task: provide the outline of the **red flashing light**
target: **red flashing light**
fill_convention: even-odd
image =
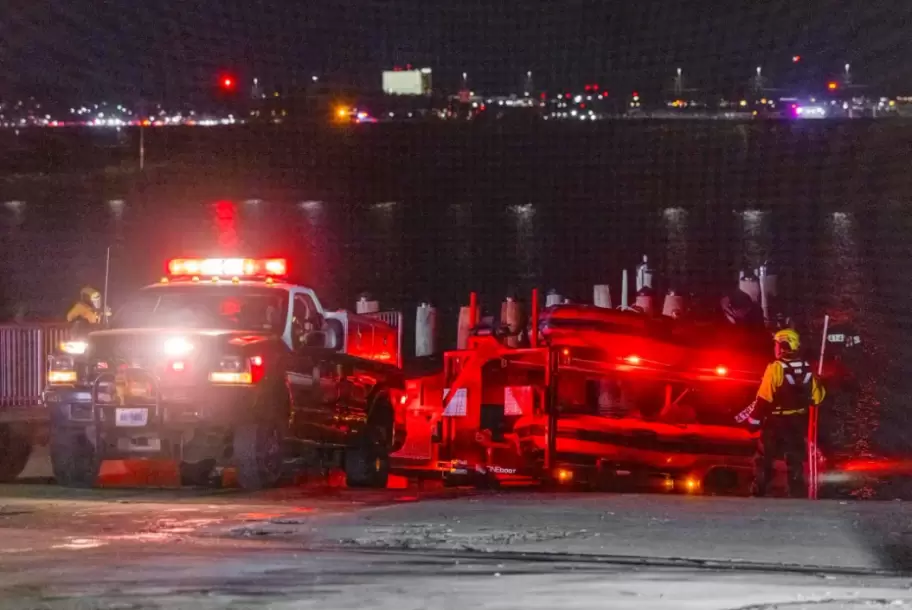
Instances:
[[[639,95],[637,91],[633,91],[632,93],[632,97],[639,97]]]
[[[599,85],[597,84],[593,84],[592,87],[594,91],[598,91],[599,89]]]
[[[269,259],[265,261],[264,267],[267,275],[276,276],[285,276],[287,273],[287,261],[284,259]]]
[[[585,85],[585,91],[590,91],[592,90],[591,85]]]
[[[215,259],[173,259],[168,262],[167,271],[170,276],[196,276],[237,278],[246,277],[282,277],[287,275],[287,259],[263,259],[217,258]]]
[[[838,83],[830,81],[827,85],[828,90],[833,91],[834,91],[838,89]]]
[[[261,356],[254,356],[249,359],[252,383],[257,383],[262,379],[265,373],[264,361]]]

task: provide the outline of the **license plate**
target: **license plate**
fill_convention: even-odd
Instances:
[[[117,408],[115,415],[116,426],[125,427],[133,427],[146,426],[148,419],[148,410],[144,408]]]

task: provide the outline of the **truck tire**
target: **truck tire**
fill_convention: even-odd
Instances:
[[[26,466],[31,453],[32,445],[29,437],[10,425],[2,425],[0,429],[0,483],[10,482],[16,479]]]
[[[284,464],[283,444],[283,435],[280,426],[274,422],[243,424],[235,430],[233,445],[237,479],[241,488],[250,491],[265,489],[275,486],[281,477]]]
[[[82,430],[55,429],[51,431],[50,446],[50,454],[53,473],[57,483],[63,487],[86,488],[94,487],[100,468],[100,462],[96,451]]]
[[[384,397],[374,405],[366,430],[356,445],[348,448],[345,453],[344,462],[347,486],[353,488],[385,488],[388,482],[390,463],[389,455],[393,431],[393,414],[388,398]]]
[[[202,487],[214,487],[221,484],[220,477],[216,478],[214,475],[216,462],[214,459],[207,459],[196,462],[180,462],[179,467],[180,480],[182,486]]]

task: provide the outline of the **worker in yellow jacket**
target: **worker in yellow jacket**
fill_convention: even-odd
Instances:
[[[69,309],[66,318],[71,327],[72,336],[83,336],[92,330],[101,326],[104,317],[103,312],[102,296],[100,292],[90,286],[86,286],[81,289],[79,300]]]
[[[775,460],[784,457],[787,465],[789,494],[793,497],[807,497],[807,486],[804,466],[808,453],[808,428],[810,406],[820,406],[826,395],[825,389],[811,368],[810,364],[799,356],[800,336],[795,330],[786,327],[775,334],[775,360],[767,366],[754,402],[737,416],[737,422],[762,427],[754,462],[754,481],[751,492],[755,495],[765,495],[773,478]]]

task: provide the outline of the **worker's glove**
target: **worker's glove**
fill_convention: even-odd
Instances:
[[[736,423],[748,426],[750,428],[756,428],[760,426],[762,422],[757,416],[759,415],[758,410],[758,401],[756,400],[749,404],[746,408],[736,415],[735,419]]]

